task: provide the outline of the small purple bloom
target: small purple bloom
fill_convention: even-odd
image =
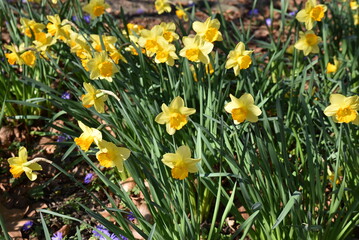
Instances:
[[[86,184],[88,184],[92,181],[94,174],[93,173],[90,173],[86,174],[86,175],[84,179],[84,183]]]
[[[53,238],[52,236],[51,240],[62,240],[63,239],[62,232],[58,232],[54,233]]]
[[[195,6],[195,2],[194,2],[191,0],[188,2],[188,7],[192,7]]]
[[[72,21],[76,22],[77,21],[77,17],[76,16],[72,16],[71,20],[72,18]]]
[[[57,141],[58,142],[62,142],[67,140],[71,140],[71,138],[68,134],[62,133],[64,134],[59,135]]]
[[[267,26],[271,26],[272,25],[272,21],[271,18],[268,18],[264,21],[266,21]]]
[[[132,212],[129,212],[127,216],[127,219],[130,221],[132,221],[136,219]]]
[[[71,98],[71,94],[68,92],[66,92],[62,94],[61,98],[63,99],[67,99],[67,100]]]
[[[298,10],[294,11],[293,11],[289,13],[290,17],[291,15],[292,17],[296,15],[297,11]]]
[[[259,14],[259,10],[255,8],[255,9],[250,10],[249,13],[250,16],[257,16]]]
[[[95,228],[97,229],[92,231],[94,237],[98,237],[100,240],[105,239],[100,233],[100,232],[105,235],[109,236],[110,234],[109,230],[102,225],[99,225]]]
[[[29,220],[31,221],[27,221],[22,227],[21,230],[23,231],[27,231],[31,229],[33,225],[33,221]]]
[[[146,11],[144,9],[140,8],[139,7],[136,11],[137,14],[142,14]]]
[[[85,22],[89,24],[91,20],[91,19],[90,15],[85,15],[83,18]]]

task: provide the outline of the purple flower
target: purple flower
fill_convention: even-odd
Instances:
[[[132,221],[136,219],[132,212],[129,212],[127,216],[127,219],[130,221]]]
[[[272,21],[271,18],[268,18],[264,21],[266,21],[267,26],[271,26],[272,25]]]
[[[91,20],[91,19],[90,15],[85,15],[83,18],[85,22],[89,24]]]
[[[64,92],[61,97],[63,99],[67,99],[67,100],[71,98],[71,94],[68,92]]]
[[[72,139],[71,138],[68,134],[62,133],[64,134],[59,135],[57,141],[58,142],[62,142],[68,140]]]
[[[77,17],[76,16],[72,16],[71,20],[72,18],[72,21],[76,22],[77,21]]]
[[[248,14],[251,16],[257,16],[259,14],[259,10],[255,8],[255,9],[250,10]]]
[[[96,228],[96,230],[93,230],[93,236],[99,238],[99,240],[108,240],[103,236],[104,235],[105,235],[108,236],[110,239],[115,240],[127,240],[129,239],[121,235],[119,237],[113,233],[110,232],[107,228],[102,225],[98,225]],[[101,236],[100,231],[103,234]]]
[[[291,15],[292,17],[296,15],[297,11],[298,10],[294,11],[293,11],[289,13],[290,17]]]
[[[86,174],[86,175],[84,179],[84,183],[86,184],[88,184],[92,181],[94,174],[93,173],[90,173]]]
[[[51,239],[52,240],[62,240],[63,238],[62,239],[63,235],[62,237],[62,232],[58,232],[54,233],[54,234]]]
[[[146,11],[144,9],[140,8],[139,7],[136,11],[137,14],[142,14]]]
[[[30,230],[31,229],[33,225],[33,221],[29,220],[31,221],[27,221],[22,227],[21,230],[25,232],[26,231]]]

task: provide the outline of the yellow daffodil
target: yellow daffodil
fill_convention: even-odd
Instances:
[[[182,19],[186,22],[188,22],[189,18],[188,19],[188,15],[181,5],[177,6],[176,7],[176,16],[180,19]]]
[[[297,13],[296,18],[299,22],[301,22],[305,23],[305,28],[306,26],[307,30],[311,30],[315,21],[321,21],[324,16],[324,14],[327,10],[327,6],[320,4],[316,5],[316,0],[308,0],[305,5],[305,9],[303,9]]]
[[[166,63],[170,66],[173,66],[174,64],[174,60],[179,58],[178,57],[176,53],[175,54],[176,49],[174,45],[169,43],[163,39],[159,39],[158,42],[160,47],[157,52],[156,54],[155,61],[157,63]]]
[[[318,45],[322,40],[319,36],[315,35],[313,31],[312,32],[311,30],[304,33],[302,32],[299,33],[300,39],[295,43],[294,47],[299,50],[303,50],[305,56],[309,55],[311,53],[319,53],[319,49]]]
[[[33,45],[34,43],[36,49],[44,55],[47,49],[47,48],[56,43],[56,39],[51,36],[51,34],[42,32],[40,32],[35,34],[35,40],[33,41]]]
[[[170,43],[174,41],[179,39],[179,37],[177,33],[175,33],[176,27],[174,23],[173,22],[167,23],[162,22],[160,25],[161,28],[162,26],[163,31],[163,35],[164,39]]]
[[[70,51],[73,53],[76,53],[77,56],[82,59],[86,59],[91,58],[91,50],[90,45],[89,45],[84,37],[76,32],[72,31],[71,30],[70,35],[66,43],[70,47]]]
[[[342,63],[338,60],[336,59],[338,58],[334,57],[334,64],[333,64],[329,62],[328,61],[327,68],[327,73],[335,73],[339,68],[341,64]]]
[[[355,14],[353,16],[354,21],[354,25],[359,25],[359,13]]]
[[[69,21],[67,19],[61,20],[58,14],[57,14],[53,16],[47,16],[47,18],[49,22],[46,27],[47,27],[48,31],[51,35],[55,37],[55,39],[59,39],[63,41],[65,41],[69,38],[71,30],[71,25],[69,25]]]
[[[180,130],[188,121],[188,116],[193,114],[197,111],[196,110],[192,108],[188,108],[184,106],[184,102],[182,98],[178,96],[173,100],[172,101],[169,106],[163,103],[161,107],[161,108],[163,112],[162,112],[156,116],[155,121],[160,124],[166,124],[166,130],[168,134],[172,135],[177,131],[175,130]]]
[[[357,10],[359,7],[359,6],[356,0],[352,0],[350,3],[350,6],[352,10]]]
[[[83,132],[80,136],[80,137],[74,139],[75,143],[82,149],[80,150],[86,151],[90,148],[91,144],[95,141],[101,141],[102,139],[102,133],[98,130],[94,128],[91,128],[85,125],[80,121],[78,122],[79,126]]]
[[[161,14],[165,12],[171,12],[171,8],[170,4],[168,0],[157,0],[155,1],[155,5],[156,11],[159,13],[157,14]]]
[[[33,33],[34,34],[41,32],[45,27],[45,25],[40,23],[38,23],[33,20],[32,20],[25,18],[20,18],[21,28],[22,33],[29,37],[33,37]]]
[[[335,172],[333,172],[331,171],[329,165],[327,168],[327,178],[330,182],[329,181],[330,186],[333,186],[334,181],[335,177]],[[343,172],[342,174],[343,167],[339,167],[338,169],[337,178],[335,184],[338,185],[341,183],[341,179],[343,176]]]
[[[127,26],[128,31],[130,35],[138,35],[139,37],[141,30],[142,30],[146,28],[142,25],[138,24],[129,23],[125,26]]]
[[[209,17],[204,23],[197,21],[194,22],[192,26],[194,31],[206,41],[211,42],[211,43],[215,41],[221,41],[223,40],[221,32],[219,30],[220,26],[220,22],[216,19],[212,19]]]
[[[24,64],[33,68],[36,64],[36,57],[35,52],[31,50],[26,50],[28,51],[23,52],[20,56],[24,63]]]
[[[324,110],[324,114],[333,118],[334,121],[340,123],[348,123],[352,122],[354,124],[359,125],[359,119],[358,115],[359,105],[359,96],[355,96],[345,97],[344,95],[340,94],[331,94],[330,97],[330,101],[331,105],[330,105]]]
[[[167,166],[171,168],[171,173],[173,178],[177,179],[182,180],[188,177],[188,173],[194,173],[198,172],[198,169],[196,165],[201,159],[195,159],[191,158],[191,151],[189,147],[187,146],[180,146],[176,151],[175,153],[167,153],[163,155],[162,162]]]
[[[209,42],[205,41],[198,35],[197,34],[194,38],[192,37],[183,37],[182,42],[183,40],[184,48],[179,52],[180,56],[185,57],[189,60],[195,62],[201,62],[208,65],[209,61],[210,63],[208,54],[212,51],[213,47],[213,44]]]
[[[37,163],[32,161],[27,162],[28,155],[27,151],[25,147],[20,147],[18,155],[20,156],[16,157],[12,157],[8,159],[8,162],[10,166],[10,171],[12,174],[14,178],[18,178],[24,171],[26,175],[31,181],[33,181],[37,179],[37,173],[32,171],[37,171],[42,170],[42,166]]]
[[[127,160],[129,157],[131,152],[129,149],[122,147],[118,147],[114,144],[110,142],[104,141],[106,140],[102,140],[98,142],[97,141],[98,148],[99,146],[99,150],[96,154],[96,157],[98,160],[101,166],[103,166],[107,168],[114,167],[116,166],[119,172],[122,172],[124,168],[123,167],[123,161]]]
[[[90,73],[90,79],[95,79],[99,78],[101,79],[105,79],[110,82],[112,82],[112,79],[113,75],[119,71],[117,67],[112,60],[108,57],[107,53],[103,51],[104,52],[95,52],[94,57],[95,58],[93,58],[87,62],[87,68],[89,69]]]
[[[289,45],[286,50],[286,54],[287,53],[292,55],[294,51],[294,45]]]
[[[91,17],[91,18],[95,18],[100,16],[105,13],[105,10],[110,7],[104,0],[90,0],[90,2],[86,5],[83,7],[83,11],[87,12]]]
[[[141,30],[141,36],[138,41],[138,44],[143,48],[145,48],[147,56],[152,57],[157,52],[160,47],[159,43],[158,42],[159,39],[164,39],[163,34],[163,29],[161,26],[157,25],[156,25],[150,30],[145,29]]]
[[[12,44],[13,45],[9,45],[5,44],[4,47],[12,52],[10,53],[5,53],[5,57],[6,57],[10,65],[18,64],[20,65],[25,64],[20,56],[20,52],[16,45]]]
[[[93,43],[91,44],[94,49],[98,52],[100,52],[104,50],[108,51],[112,45],[116,43],[117,42],[117,38],[113,36],[105,36],[103,35],[101,36],[103,44],[105,48],[105,49],[102,48],[100,36],[99,35],[91,34],[90,36]]]
[[[85,81],[83,85],[87,92],[84,96],[83,94],[82,98],[81,98],[83,106],[87,108],[94,106],[96,111],[100,113],[104,113],[104,103],[108,98],[108,96],[101,91],[92,86],[90,83],[85,83]]]
[[[225,107],[225,111],[231,114],[235,124],[239,124],[245,121],[246,120],[250,122],[257,122],[258,120],[258,116],[262,113],[258,106],[254,105],[254,100],[251,94],[247,93],[244,93],[239,99],[230,94],[231,102],[227,103]]]
[[[250,55],[253,51],[251,51],[245,50],[245,46],[243,42],[239,42],[236,46],[234,50],[230,51],[225,67],[227,69],[233,68],[236,76],[238,75],[241,69],[247,69],[250,65],[252,62]]]

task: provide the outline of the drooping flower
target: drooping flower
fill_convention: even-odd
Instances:
[[[102,139],[102,134],[98,129],[92,128],[89,127],[85,125],[80,121],[78,121],[79,126],[83,132],[80,136],[80,137],[74,139],[75,143],[84,151],[87,151],[91,145],[94,141],[101,141]]]
[[[41,32],[45,27],[45,25],[41,23],[37,23],[36,21],[25,18],[20,18],[21,28],[22,33],[29,37],[32,37],[37,33]]]
[[[209,17],[204,23],[197,21],[194,22],[192,26],[194,31],[206,41],[213,43],[215,41],[221,41],[223,40],[221,32],[219,30],[220,26],[220,22],[216,19],[212,19]]]
[[[348,123],[352,122],[354,124],[359,125],[359,119],[358,115],[359,105],[359,96],[355,96],[345,97],[344,95],[340,94],[331,94],[330,97],[330,101],[331,105],[330,105],[324,110],[324,114],[333,118],[334,121],[340,123]]]
[[[69,24],[67,19],[61,20],[58,14],[57,14],[53,16],[47,16],[47,18],[49,22],[46,27],[47,27],[48,31],[55,39],[59,39],[63,41],[66,41],[69,37],[72,30],[71,29],[71,25]]]
[[[172,135],[177,131],[175,130],[180,130],[188,121],[188,116],[194,114],[197,110],[193,108],[188,108],[184,106],[184,102],[182,98],[179,96],[172,100],[172,101],[169,106],[163,103],[161,107],[161,108],[163,112],[162,112],[156,116],[155,121],[160,124],[166,124],[166,130],[168,134]]]
[[[5,53],[5,57],[7,58],[8,62],[8,63],[12,65],[17,64],[21,65],[24,64],[24,63],[20,56],[20,52],[17,46],[13,44],[11,45],[9,45],[5,44],[4,47],[12,52],[10,53]]]
[[[94,58],[90,59],[87,63],[87,65],[86,65],[90,72],[90,79],[95,79],[99,78],[101,79],[105,79],[110,82],[112,82],[112,79],[113,75],[119,71],[118,68],[111,59],[110,59],[105,51],[101,51],[103,52],[95,52],[94,54]]]
[[[338,58],[334,57],[334,64],[333,64],[329,62],[328,61],[327,68],[327,73],[335,73],[339,68],[341,64],[342,63],[338,60],[336,59]]]
[[[198,172],[198,169],[196,165],[201,159],[195,159],[191,158],[191,151],[189,147],[184,145],[178,148],[175,153],[167,153],[163,155],[162,161],[164,164],[172,169],[171,172],[173,178],[177,179],[182,180],[188,177],[188,173],[194,173]]]
[[[243,42],[239,42],[236,46],[234,50],[230,51],[225,67],[228,69],[233,68],[236,76],[238,75],[241,69],[247,69],[250,65],[252,62],[250,55],[253,51],[245,50],[245,46]]]
[[[32,171],[35,171],[42,170],[42,166],[37,163],[32,161],[27,161],[28,155],[27,151],[25,147],[20,147],[18,155],[20,156],[16,157],[12,157],[8,159],[8,163],[10,164],[10,171],[12,174],[14,178],[18,178],[24,171],[30,181],[33,181],[37,179],[37,173]]]
[[[309,55],[311,53],[319,53],[319,49],[318,44],[322,41],[321,37],[318,36],[311,30],[304,33],[302,32],[299,33],[300,39],[295,43],[294,47],[299,50],[303,50],[305,56]]]
[[[98,160],[101,166],[103,166],[107,168],[114,167],[116,166],[119,172],[122,172],[124,168],[123,167],[123,161],[127,160],[129,157],[131,152],[129,149],[122,147],[117,147],[114,143],[105,141],[106,140],[102,140],[97,142],[97,146],[99,147],[99,151],[96,153],[96,157]]]
[[[85,83],[84,81],[83,85],[87,93],[81,97],[82,103],[84,107],[88,108],[92,106],[94,106],[96,111],[100,113],[104,113],[104,103],[108,98],[107,94],[105,94],[100,90],[99,90],[94,87],[89,83]]]
[[[83,7],[83,11],[87,12],[91,17],[91,18],[95,18],[100,16],[104,14],[106,9],[110,7],[104,0],[90,0],[90,2],[86,5]]]
[[[184,57],[191,61],[196,62],[201,62],[205,64],[207,64],[210,62],[208,54],[212,51],[213,47],[213,44],[207,41],[205,41],[198,35],[197,34],[194,38],[192,37],[183,37],[182,42],[183,40],[184,48],[179,52],[180,56]]]
[[[254,100],[251,94],[247,93],[244,93],[239,99],[230,94],[231,102],[227,103],[225,107],[225,111],[231,114],[235,124],[239,124],[245,121],[246,120],[250,122],[256,122],[258,121],[258,117],[262,112],[259,108],[258,106],[254,105]]]
[[[303,9],[297,13],[296,18],[299,22],[301,22],[305,23],[305,28],[306,26],[307,30],[311,30],[313,27],[315,21],[321,21],[324,16],[324,14],[327,10],[327,6],[320,4],[316,5],[316,0],[308,0],[305,5],[305,9]]]
[[[157,63],[166,63],[170,66],[173,66],[174,64],[174,60],[179,58],[178,57],[176,53],[175,54],[176,49],[174,45],[169,43],[163,39],[159,39],[158,42],[160,47],[159,48],[156,54],[155,61]]]
[[[20,56],[23,61],[25,65],[32,67],[34,67],[36,64],[36,57],[35,52],[31,50],[26,50],[28,51],[23,52]]]
[[[168,0],[157,0],[155,1],[155,5],[156,11],[159,13],[157,14],[161,14],[165,12],[171,12],[171,8],[170,4]]]

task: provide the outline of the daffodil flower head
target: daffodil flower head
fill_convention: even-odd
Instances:
[[[80,136],[80,137],[74,139],[75,143],[82,149],[80,150],[86,151],[90,148],[91,144],[95,141],[101,141],[102,139],[102,133],[97,129],[88,127],[80,121],[78,122],[79,126],[83,132]]]
[[[184,57],[191,61],[196,62],[201,62],[207,65],[210,61],[208,54],[212,51],[213,47],[213,44],[209,42],[204,40],[198,35],[194,36],[196,37],[183,37],[182,42],[183,40],[184,48],[179,52],[180,56]]]
[[[161,14],[165,12],[171,12],[171,6],[169,1],[167,0],[157,0],[155,1],[155,5],[156,11],[159,13],[157,14]]]
[[[176,27],[174,23],[172,22],[167,23],[163,22],[160,24],[160,28],[161,26],[163,30],[163,35],[164,39],[170,43],[174,41],[179,39],[179,37],[177,33],[175,33]]]
[[[19,156],[17,157],[13,157],[8,159],[8,163],[10,164],[10,171],[12,174],[14,178],[18,178],[24,171],[29,180],[33,181],[37,179],[37,173],[32,171],[37,171],[42,170],[42,166],[37,163],[32,161],[27,162],[28,155],[27,151],[25,147],[20,147],[19,152]]]
[[[17,46],[13,44],[11,45],[4,44],[5,48],[11,51],[11,53],[5,53],[5,57],[6,57],[9,63],[9,64],[13,65],[17,63],[17,64],[21,65],[24,64],[23,60],[20,56],[20,51]]]
[[[315,21],[321,21],[324,16],[324,14],[327,10],[327,6],[320,4],[316,5],[316,0],[308,0],[305,5],[305,9],[303,9],[297,13],[296,18],[299,22],[304,22],[307,29],[310,30],[312,29]]]
[[[211,19],[209,16],[204,23],[197,21],[194,22],[192,26],[193,30],[206,41],[213,43],[215,41],[221,41],[223,40],[221,32],[219,30],[220,26],[220,22],[216,19]]]
[[[332,172],[329,166],[327,166],[327,178],[330,182],[329,181],[330,186],[334,186],[333,185],[335,178],[335,172]],[[341,179],[343,176],[343,167],[340,166],[338,169],[337,178],[335,182],[336,185],[339,185],[341,183]]]
[[[299,50],[301,50],[303,51],[305,56],[309,55],[311,53],[319,53],[319,49],[318,45],[322,40],[319,36],[315,35],[315,33],[311,30],[304,33],[302,32],[299,33],[300,39],[295,43],[294,47]]]
[[[100,36],[95,34],[91,34],[90,36],[92,41],[93,41],[92,46],[97,52],[100,52],[104,50],[109,51],[112,46],[117,42],[117,38],[113,36],[105,36],[103,35],[101,36],[103,44],[105,48],[105,49],[102,48]]]
[[[37,23],[36,21],[25,18],[20,18],[21,28],[22,34],[23,32],[26,36],[31,37],[37,33],[41,32],[45,27],[45,25],[40,23]]]
[[[258,120],[258,116],[262,113],[258,106],[254,105],[254,100],[251,94],[247,93],[244,93],[239,99],[230,94],[231,102],[227,103],[225,107],[225,111],[231,114],[235,124],[239,124],[245,121],[246,120],[250,122],[257,122]]]
[[[95,79],[99,78],[101,79],[105,79],[110,82],[112,82],[112,78],[116,72],[117,73],[119,71],[113,60],[110,59],[105,51],[101,51],[103,52],[95,52],[94,54],[94,58],[90,59],[87,63],[87,67],[90,72],[90,79]]]
[[[90,0],[90,2],[86,5],[83,7],[83,11],[87,12],[91,17],[92,18],[96,18],[104,14],[106,9],[110,7],[104,0]]]
[[[187,21],[189,20],[188,15],[184,8],[183,9],[182,5],[178,5],[177,7],[176,5],[176,15],[179,19],[183,19],[185,22],[189,22]]]
[[[174,45],[169,43],[165,40],[163,39],[159,39],[158,42],[160,47],[157,52],[156,54],[155,61],[157,63],[166,63],[170,66],[173,66],[174,64],[174,60],[179,58],[178,57],[176,53],[175,54],[176,49]]]
[[[156,54],[160,47],[159,42],[158,44],[159,39],[164,39],[163,34],[163,28],[159,25],[155,25],[155,26],[150,29],[152,30],[149,30],[145,29],[141,30],[141,35],[138,41],[138,43],[141,47],[146,49],[146,52],[147,56],[151,57],[155,54]]]
[[[161,108],[163,112],[162,112],[156,116],[155,121],[160,124],[166,124],[166,130],[168,134],[173,135],[176,131],[181,129],[188,121],[188,116],[193,114],[197,111],[196,110],[192,108],[188,108],[184,106],[184,102],[182,98],[179,96],[172,100],[172,101],[169,106],[163,103]]]
[[[225,67],[228,69],[233,68],[236,76],[238,75],[241,69],[246,69],[251,65],[252,61],[250,56],[253,51],[245,50],[245,46],[243,42],[239,42],[236,46],[234,50],[230,51]]]
[[[334,56],[334,64],[333,64],[329,62],[328,61],[327,68],[327,73],[333,73],[337,72],[337,71],[341,65],[341,61],[337,60],[336,56],[335,58]]]
[[[330,97],[330,101],[331,105],[330,105],[324,110],[324,114],[333,118],[334,121],[340,123],[348,123],[352,122],[354,124],[359,125],[359,119],[358,115],[359,105],[359,96],[355,96],[345,97],[344,95],[340,94],[331,94]]]
[[[97,146],[99,147],[99,151],[96,153],[96,157],[98,160],[101,166],[103,166],[107,168],[114,167],[116,166],[119,172],[122,172],[124,168],[123,167],[123,161],[127,160],[129,157],[131,152],[129,149],[122,147],[117,147],[114,143],[105,141],[106,140],[102,140],[97,142]]]
[[[184,145],[178,148],[175,153],[167,153],[163,155],[162,162],[167,166],[171,168],[171,173],[173,178],[177,179],[182,180],[188,177],[188,173],[194,173],[198,172],[198,169],[196,165],[201,159],[195,159],[191,158],[191,152],[189,147]]]
[[[53,16],[47,16],[47,18],[49,22],[46,27],[47,27],[48,31],[51,35],[55,37],[55,39],[59,39],[66,42],[69,37],[72,30],[71,29],[71,25],[70,25],[68,20],[67,19],[61,20],[58,14],[57,14]]]
[[[83,85],[85,89],[88,92],[84,95],[81,98],[83,106],[87,108],[94,106],[96,111],[100,113],[104,113],[104,107],[105,103],[104,103],[108,98],[107,94],[105,94],[100,90],[96,89],[94,86],[89,83],[85,83],[84,81]]]

